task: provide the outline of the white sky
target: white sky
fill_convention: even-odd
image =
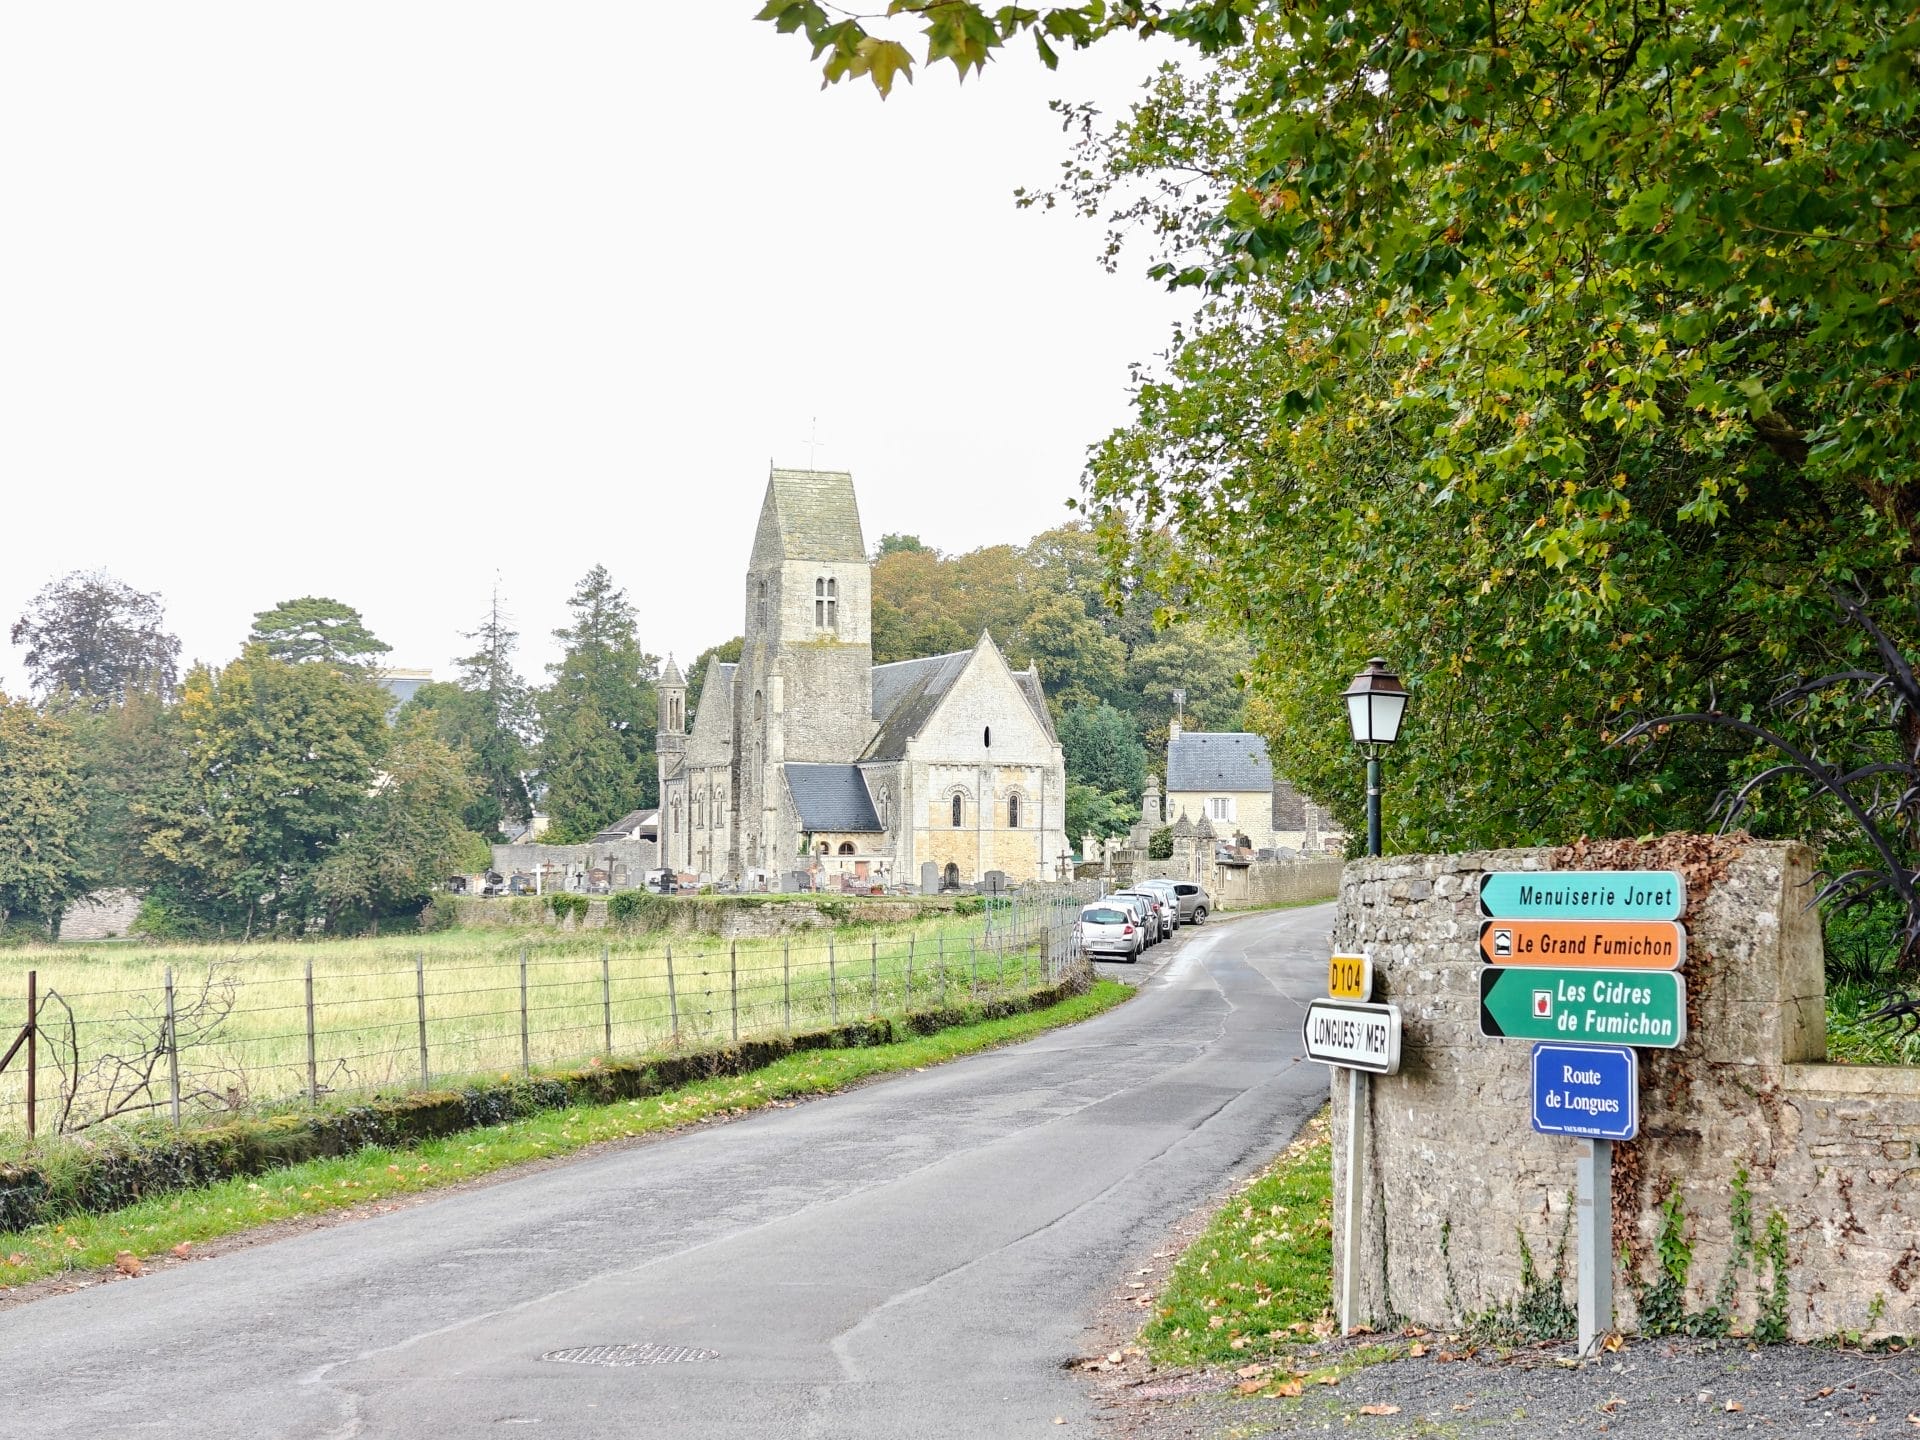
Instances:
[[[24,672],[3,631],[47,578],[96,566],[164,597],[188,659],[230,657],[257,609],[310,592],[359,606],[398,664],[448,670],[498,571],[523,636],[522,669],[537,680],[574,579],[603,560],[638,602],[644,644],[684,659],[739,630],[742,576],[768,462],[805,465],[815,416],[821,465],[854,471],[869,546],[885,531],[911,531],[947,551],[1022,539],[1065,518],[1087,445],[1125,418],[1127,363],[1157,355],[1183,306],[1131,268],[1109,277],[1095,264],[1099,225],[1012,208],[1012,188],[1050,182],[1065,149],[1048,97],[1124,102],[1159,54],[1123,37],[1044,72],[1024,46],[961,88],[946,65],[882,103],[865,82],[822,91],[803,42],[750,21],[758,0],[276,4],[15,4],[0,9],[0,432],[0,689],[24,689]]]

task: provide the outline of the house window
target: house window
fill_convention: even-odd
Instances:
[[[819,842],[818,847],[818,855],[825,856],[829,854],[829,842]]]
[[[1218,821],[1232,821],[1234,817],[1234,804],[1233,797],[1217,797],[1210,797],[1208,814],[1210,819]]]
[[[1008,804],[1008,823],[1010,828],[1019,828],[1021,821],[1021,812],[1020,797],[1016,794],[1009,797]]]
[[[963,823],[963,804],[962,797],[956,793],[951,799],[951,823],[953,828],[960,828]]]
[[[816,580],[815,601],[815,619],[816,629],[837,630],[837,578],[823,577]]]
[[[850,842],[843,842],[839,847],[839,854],[843,856],[852,856],[855,852],[855,848],[854,843]]]

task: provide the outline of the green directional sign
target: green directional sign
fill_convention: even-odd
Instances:
[[[1481,877],[1480,898],[1482,915],[1490,918],[1664,920],[1678,919],[1684,911],[1686,891],[1681,875],[1670,871],[1522,871],[1486,873]]]
[[[1683,977],[1673,972],[1526,967],[1485,967],[1480,974],[1480,1028],[1483,1035],[1496,1038],[1600,1042],[1659,1048],[1678,1047],[1686,1037],[1686,991]]]

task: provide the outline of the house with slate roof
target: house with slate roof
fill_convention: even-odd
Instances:
[[[1185,732],[1176,722],[1170,736],[1167,761],[1166,814],[1174,820],[1184,812],[1196,826],[1201,818],[1208,819],[1215,834],[1223,839],[1244,835],[1255,850],[1274,846],[1274,777],[1266,742],[1260,735],[1243,732]]]
[[[971,885],[997,870],[1014,883],[1056,876],[1066,855],[1064,760],[1035,668],[1015,672],[987,633],[969,650],[876,666],[872,663],[870,570],[851,476],[843,472],[773,469],[769,478],[746,574],[744,646],[739,663],[709,662],[697,715],[685,716],[686,679],[671,661],[659,684],[660,832],[664,864],[703,878],[772,887],[797,870],[826,887],[917,884],[928,863],[945,886]]]

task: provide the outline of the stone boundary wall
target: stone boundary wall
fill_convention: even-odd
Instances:
[[[951,912],[955,907],[953,897],[919,899],[867,897],[821,897],[766,900],[719,896],[661,897],[669,907],[666,925],[647,934],[697,934],[727,939],[763,938],[851,923],[881,925],[906,923],[931,914]],[[451,904],[459,926],[486,928],[539,928],[603,930],[608,928],[607,900],[590,897],[584,922],[556,920],[545,897],[524,896],[491,898],[435,896],[435,905]]]
[[[1581,1141],[1531,1131],[1529,1043],[1478,1035],[1478,876],[1489,869],[1679,869],[1688,879],[1688,1040],[1675,1051],[1642,1050],[1640,1139],[1614,1147],[1615,1323],[1638,1329],[1638,1297],[1653,1278],[1662,1204],[1677,1190],[1692,1255],[1684,1302],[1689,1313],[1712,1308],[1732,1263],[1735,1329],[1751,1330],[1773,1275],[1764,1257],[1736,1257],[1734,1216],[1744,1191],[1757,1237],[1777,1213],[1786,1223],[1786,1326],[1793,1339],[1920,1334],[1920,1070],[1825,1064],[1823,953],[1818,918],[1808,908],[1813,856],[1799,844],[1678,836],[1594,847],[1589,854],[1541,849],[1359,861],[1346,866],[1334,936],[1337,948],[1370,950],[1378,978],[1375,999],[1397,1002],[1404,1015],[1403,1072],[1368,1082],[1361,1307],[1377,1324],[1395,1317],[1447,1329],[1520,1294],[1525,1242],[1542,1277],[1560,1263],[1572,1299],[1571,1201]],[[1334,1135],[1347,1125],[1344,1073],[1333,1071]],[[1348,1181],[1335,1144],[1336,1215]]]
[[[92,941],[126,938],[141,909],[142,898],[137,892],[127,889],[100,890],[74,902],[62,913],[59,935],[63,941]]]
[[[1217,866],[1216,896],[1222,910],[1330,900],[1339,894],[1345,864],[1339,858],[1303,859],[1256,862],[1246,867]]]
[[[505,877],[517,872],[530,873],[542,865],[551,864],[564,868],[570,865],[610,868],[615,861],[627,864],[630,888],[640,888],[647,871],[658,868],[658,845],[642,839],[565,845],[537,843],[492,845],[491,869]]]

